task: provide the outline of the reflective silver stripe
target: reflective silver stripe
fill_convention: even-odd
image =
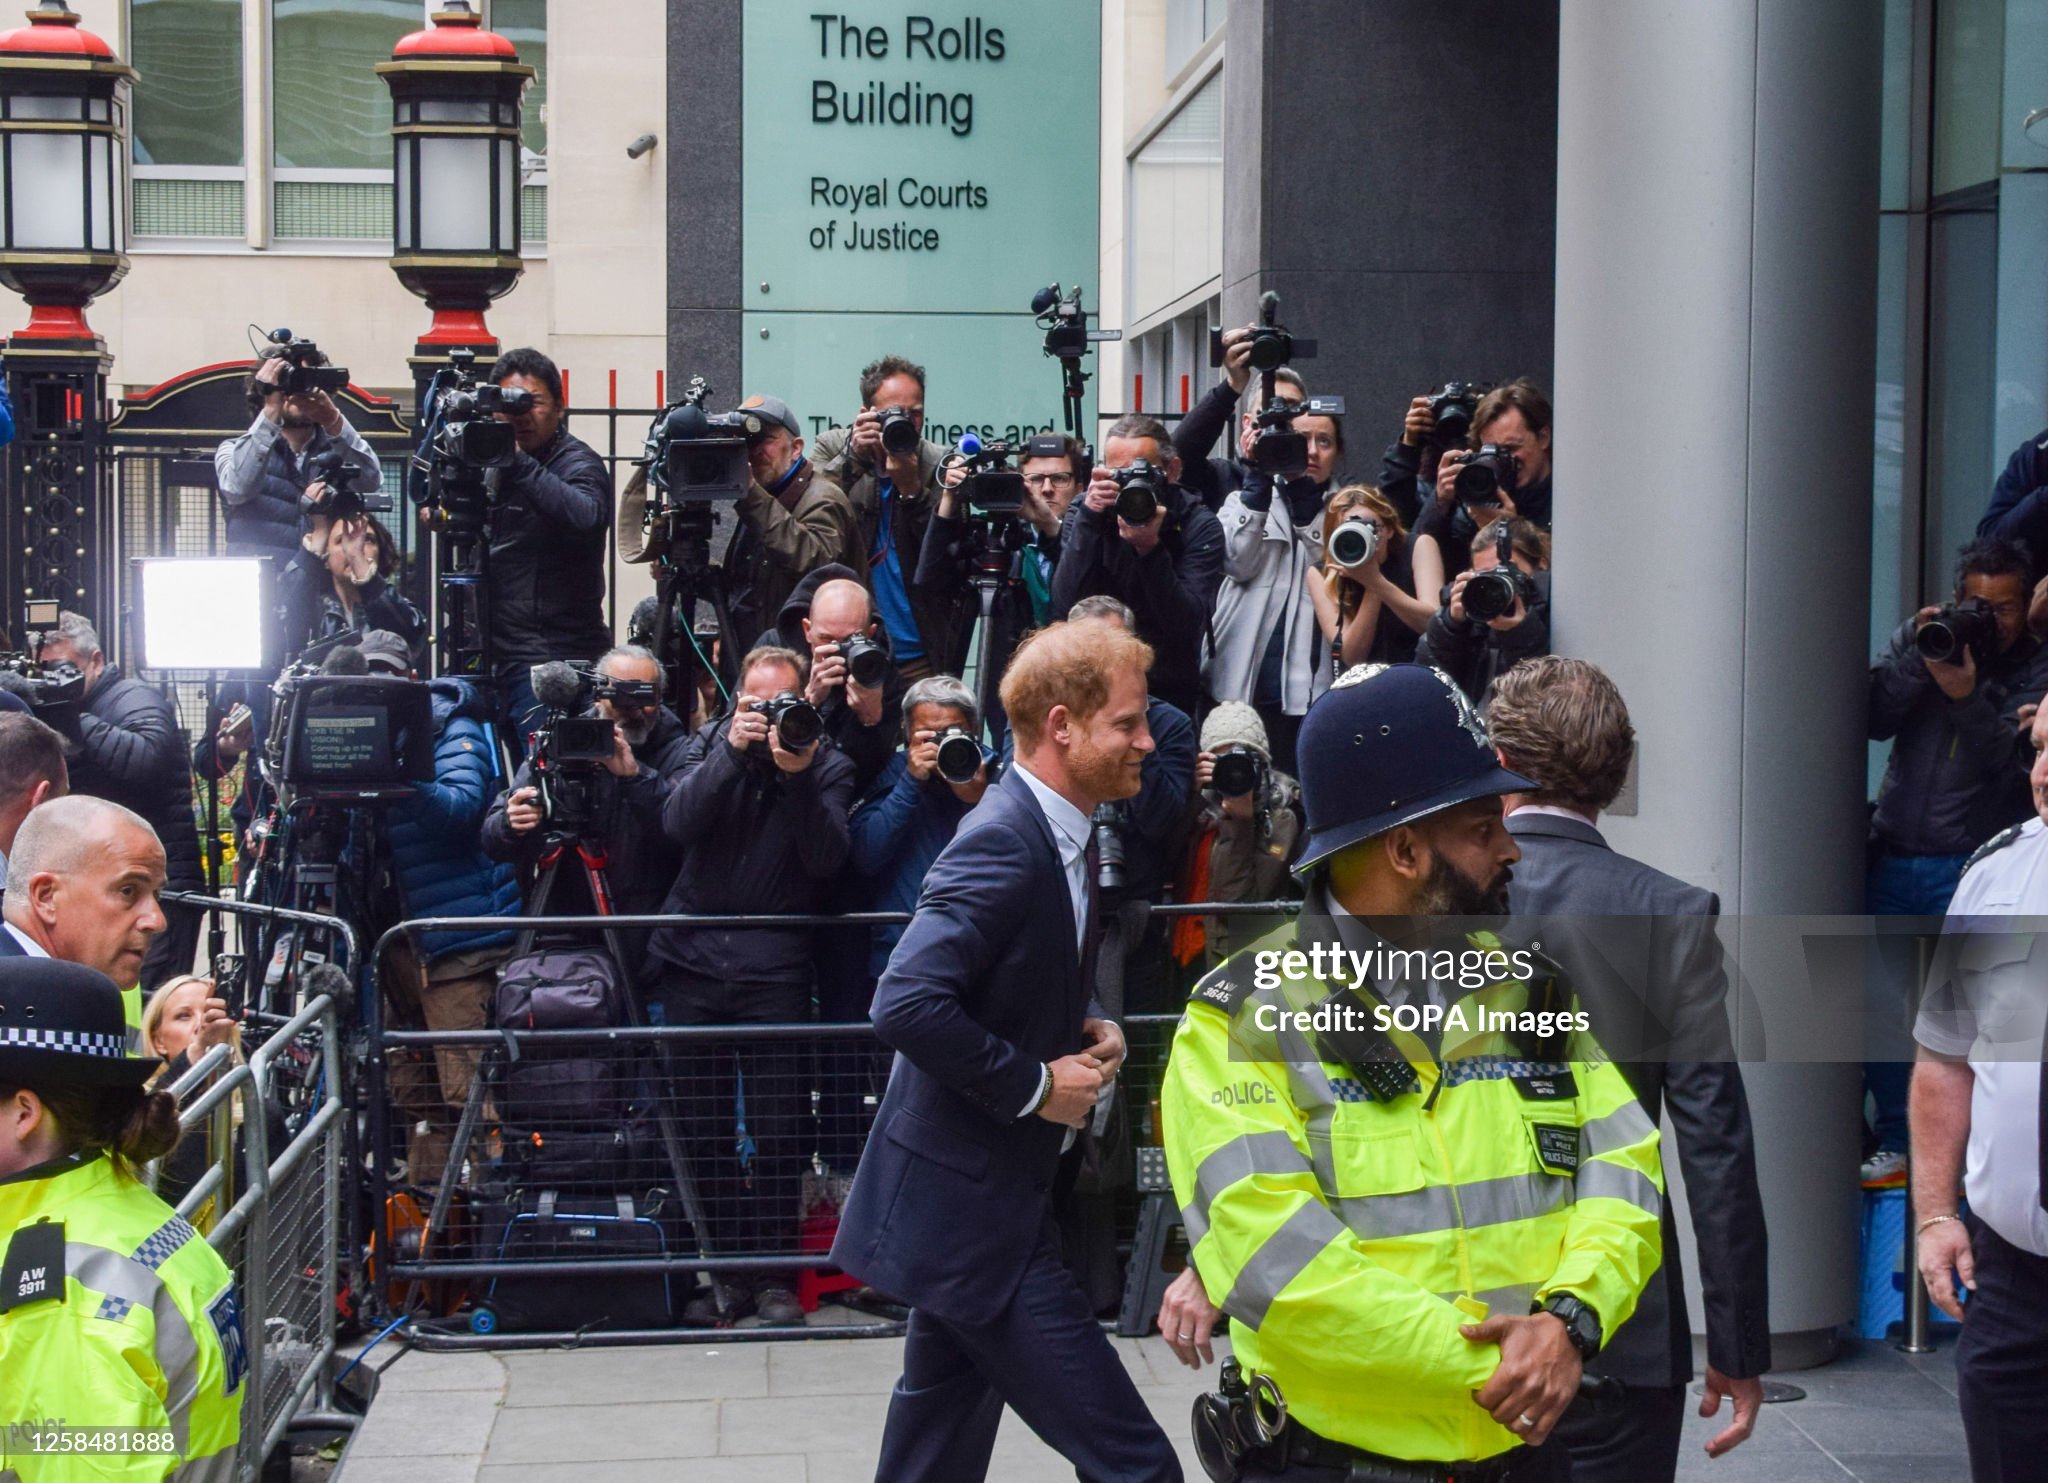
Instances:
[[[1496,1289],[1482,1290],[1471,1295],[1475,1300],[1487,1305],[1489,1316],[1526,1316],[1533,1302],[1536,1290],[1534,1284],[1521,1284]],[[1465,1296],[1461,1291],[1437,1294],[1447,1302],[1456,1302]]]
[[[166,1382],[165,1408],[177,1451],[182,1455],[187,1443],[189,1411],[199,1389],[199,1348],[189,1322],[160,1277],[146,1266],[126,1256],[86,1243],[66,1242],[67,1272],[85,1287],[151,1310],[155,1324],[154,1353]]]
[[[1581,1128],[1581,1150],[1583,1158],[1590,1159],[1643,1142],[1652,1131],[1652,1125],[1638,1102],[1631,1100],[1607,1115],[1584,1124]]]
[[[1320,1201],[1308,1198],[1259,1248],[1242,1267],[1231,1290],[1221,1306],[1232,1319],[1257,1330],[1280,1293],[1334,1241],[1349,1239],[1343,1224]]]
[[[1547,1215],[1573,1201],[1571,1180],[1543,1174],[1518,1174],[1453,1186],[1432,1186],[1406,1193],[1342,1199],[1335,1203],[1346,1224],[1363,1240],[1417,1236],[1460,1226],[1468,1230]]]
[[[1309,1172],[1309,1165],[1284,1131],[1276,1130],[1239,1136],[1208,1154],[1197,1170],[1192,1204],[1182,1211],[1183,1224],[1190,1247],[1197,1245],[1209,1229],[1209,1207],[1221,1192],[1253,1174],[1284,1174]]]
[[[1608,1198],[1623,1201],[1646,1211],[1654,1217],[1661,1215],[1662,1197],[1654,1183],[1639,1170],[1610,1162],[1590,1161],[1582,1166],[1577,1176],[1577,1191],[1579,1199]]]

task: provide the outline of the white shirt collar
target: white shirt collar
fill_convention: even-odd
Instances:
[[[1013,764],[1036,798],[1048,821],[1063,844],[1062,855],[1063,860],[1086,851],[1092,830],[1091,820],[1076,806],[1035,775],[1021,758]]]
[[[1561,806],[1529,803],[1515,808],[1509,816],[1528,815],[1562,818],[1578,822],[1590,828],[1597,828],[1597,820],[1592,816]]]
[[[10,923],[1,924],[23,949],[28,956],[38,958],[46,958],[50,956],[43,947],[26,934]]]

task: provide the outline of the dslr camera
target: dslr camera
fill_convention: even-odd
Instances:
[[[1965,598],[1945,605],[1915,632],[1915,644],[1920,656],[1937,662],[1958,663],[1966,649],[1972,655],[1981,667],[1995,654],[1998,640],[1996,619],[1988,603],[1979,598]]]
[[[882,645],[867,635],[856,633],[833,644],[834,651],[845,660],[849,679],[865,688],[874,689],[882,687],[889,668],[889,655]]]
[[[1486,384],[1451,381],[1433,395],[1427,406],[1434,422],[1428,445],[1440,451],[1464,445],[1470,437],[1473,416],[1482,397],[1493,388]]]
[[[305,465],[309,486],[316,482],[325,485],[324,493],[317,498],[302,494],[301,509],[308,515],[336,520],[354,520],[368,513],[386,513],[393,508],[391,500],[382,494],[363,495],[355,487],[364,472],[347,457],[347,450],[339,446],[332,446],[313,456]]]
[[[963,786],[973,781],[983,765],[983,758],[979,742],[966,728],[956,725],[945,728],[936,736],[937,752],[936,767],[940,776],[949,783]]]
[[[1357,570],[1369,564],[1378,547],[1380,534],[1376,521],[1361,515],[1352,515],[1343,520],[1332,533],[1326,549],[1327,558],[1332,565],[1345,570]]]
[[[1526,606],[1538,596],[1534,583],[1512,561],[1512,542],[1508,522],[1503,520],[1496,523],[1495,543],[1496,567],[1471,575],[1464,589],[1463,602],[1469,618],[1480,623],[1488,623],[1511,614],[1519,598]],[[1450,589],[1447,585],[1442,605],[1448,607]]]
[[[1115,508],[1116,515],[1130,526],[1146,525],[1155,518],[1163,502],[1169,483],[1166,471],[1140,458],[1126,467],[1110,470],[1118,486]]]
[[[1246,796],[1258,789],[1264,778],[1265,764],[1254,751],[1233,750],[1216,755],[1212,769],[1211,786],[1218,795],[1228,798]]]
[[[1458,501],[1466,507],[1500,505],[1502,494],[1512,498],[1517,489],[1520,467],[1519,458],[1513,451],[1496,444],[1485,444],[1478,449],[1471,459],[1456,467],[1453,480],[1453,491]]]
[[[318,392],[332,395],[346,389],[351,378],[348,368],[324,364],[325,358],[313,340],[295,337],[290,328],[280,327],[270,331],[266,337],[269,342],[282,348],[283,370],[274,385],[275,389],[289,395],[301,395]]]
[[[779,733],[782,747],[789,751],[800,751],[817,741],[822,734],[823,722],[819,712],[796,691],[785,691],[768,700],[758,702],[755,707]]]
[[[918,418],[909,411],[898,407],[879,409],[879,437],[887,454],[902,456],[916,453],[922,445],[922,431]]]
[[[1270,290],[1260,298],[1260,319],[1252,329],[1250,363],[1262,375],[1262,407],[1256,418],[1250,465],[1258,475],[1288,480],[1302,475],[1308,468],[1307,438],[1294,430],[1294,420],[1301,415],[1342,416],[1345,407],[1341,397],[1313,397],[1300,401],[1276,397],[1274,372],[1289,361],[1314,358],[1318,350],[1315,341],[1291,335],[1277,320],[1279,296]],[[1211,365],[1220,366],[1225,362],[1222,330],[1211,329]]]
[[[1277,322],[1278,294],[1269,290],[1260,297],[1260,319],[1251,329],[1250,366],[1257,371],[1268,374],[1295,360],[1314,358],[1317,353],[1317,341],[1294,336]],[[1223,330],[1211,328],[1210,363],[1218,368],[1224,364]]]
[[[651,523],[665,514],[686,506],[705,508],[700,523],[709,516],[708,506],[736,502],[745,495],[752,481],[747,456],[748,441],[765,428],[760,418],[742,411],[710,412],[704,407],[712,387],[700,376],[691,378],[681,399],[655,416],[645,444],[650,486],[660,496],[648,500],[646,518]]]

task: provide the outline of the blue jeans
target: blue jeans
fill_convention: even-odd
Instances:
[[[1866,905],[1870,915],[1943,916],[1960,880],[1969,855],[1913,856],[1879,851],[1872,854],[1866,881]],[[1873,1106],[1872,1127],[1879,1151],[1906,1152],[1908,1145],[1908,1104],[1911,1062],[1887,1061],[1864,1063],[1864,1086]]]

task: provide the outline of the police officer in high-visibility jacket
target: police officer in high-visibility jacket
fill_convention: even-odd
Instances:
[[[177,1108],[170,1094],[143,1086],[159,1061],[127,1056],[119,992],[104,975],[80,965],[47,959],[0,959],[0,1483],[209,1482],[233,1478],[245,1371],[242,1321],[232,1273],[204,1239],[136,1179],[137,1168],[177,1142]]]
[[[1213,1475],[1319,1480],[1556,1480],[1570,1477],[1565,1449],[1541,1445],[1579,1390],[1582,1363],[1629,1314],[1661,1259],[1658,1136],[1619,1071],[1603,1057],[1558,970],[1504,924],[1505,890],[1518,849],[1504,828],[1498,795],[1534,786],[1500,767],[1478,716],[1454,684],[1428,667],[1372,665],[1352,670],[1308,710],[1297,748],[1310,834],[1300,862],[1311,886],[1301,919],[1243,950],[1198,984],[1175,1039],[1162,1093],[1164,1148],[1201,1287],[1229,1317],[1237,1371],[1196,1410],[1197,1445]]]

